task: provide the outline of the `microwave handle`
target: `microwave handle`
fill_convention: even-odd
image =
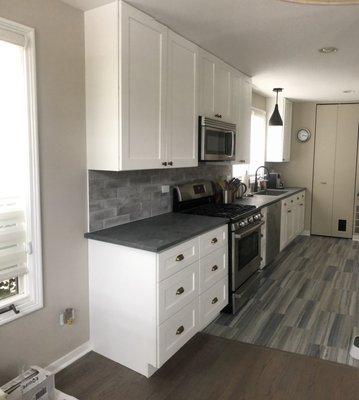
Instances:
[[[232,137],[232,144],[233,144],[232,148],[231,157],[234,157],[235,153],[236,142],[235,138],[236,140],[236,133],[233,131],[231,131]]]

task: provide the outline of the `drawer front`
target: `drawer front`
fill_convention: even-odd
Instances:
[[[158,314],[159,324],[163,323],[163,322],[193,300],[198,297],[198,279],[199,263],[197,260],[195,263],[158,284]]]
[[[174,354],[192,337],[198,332],[198,300],[196,299],[162,324],[159,326],[158,339],[158,368],[162,365]]]
[[[201,330],[208,325],[220,312],[228,303],[228,277],[226,277],[214,285],[204,293],[200,295],[199,300],[200,327]]]
[[[227,276],[228,272],[228,251],[227,247],[221,247],[205,257],[201,258],[199,264],[199,292],[202,293],[208,289],[212,286],[217,282]]]
[[[216,229],[204,234],[200,236],[200,257],[203,257],[209,254],[215,250],[223,246],[227,246],[228,227],[226,225]]]
[[[199,245],[198,238],[188,241],[170,249],[163,252],[159,253],[158,258],[158,281],[161,281],[178,272],[190,265],[199,259]]]

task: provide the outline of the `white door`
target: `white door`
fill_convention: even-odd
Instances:
[[[168,82],[167,105],[168,161],[175,167],[193,167],[198,165],[198,113],[197,109],[198,95],[198,46],[171,31],[169,31],[168,40]]]
[[[213,118],[215,113],[214,108],[214,99],[215,77],[215,71],[216,59],[212,54],[208,53],[203,50],[200,50],[200,114],[209,117]]]
[[[229,122],[236,122],[231,120],[231,70],[229,66],[219,60],[215,65],[215,74],[214,97],[214,105],[215,117],[224,121]]]
[[[337,105],[317,105],[317,112],[314,167],[313,182],[312,214],[311,233],[317,235],[331,236],[332,232],[333,196],[335,165],[335,158],[336,136],[338,116],[338,109]]]
[[[122,136],[122,150],[121,169],[140,169],[161,168],[166,159],[166,147],[165,124],[167,41],[167,28],[147,15],[121,2],[121,42],[120,46],[121,68],[121,90],[122,124],[120,131]]]
[[[251,118],[252,96],[252,84],[250,79],[243,77],[240,83],[241,87],[240,91],[239,114],[239,122],[237,122],[236,149],[236,160],[238,163],[249,164],[250,162],[250,151],[251,129]]]
[[[334,178],[333,203],[332,236],[338,237],[351,238],[353,233],[353,222],[356,172],[359,116],[359,104],[342,104],[338,106],[338,119],[336,143],[335,165]]]

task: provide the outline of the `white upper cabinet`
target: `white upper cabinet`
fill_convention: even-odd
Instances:
[[[240,83],[240,90],[238,104],[239,102],[239,121],[237,118],[237,133],[236,137],[237,141],[236,148],[236,162],[244,164],[250,164],[250,149],[251,127],[251,120],[252,98],[252,83],[250,78],[246,77],[242,77]],[[236,84],[232,86],[237,94]],[[236,76],[235,79],[239,79]],[[238,101],[233,101],[236,103]],[[238,97],[238,93],[236,96]]]
[[[176,34],[146,14],[121,1],[116,1],[85,12],[86,98],[87,159],[89,169],[117,171],[198,166],[198,116],[203,115],[236,124],[238,132],[237,141],[238,162],[249,162],[250,114],[251,88],[244,75],[208,52],[201,50],[193,43]]]
[[[266,155],[266,162],[285,162],[290,161],[291,134],[292,126],[292,102],[284,98],[280,98],[278,102],[279,111],[283,120],[283,126],[269,126],[268,123],[274,109],[275,103],[275,98],[267,98],[267,132]]]
[[[174,167],[190,167],[198,165],[198,86],[198,46],[171,31],[169,31],[168,38],[168,79],[167,112],[168,154],[168,158]]]
[[[125,170],[197,166],[197,136],[198,58],[196,46],[175,34],[149,16],[121,1],[116,1],[110,4],[85,12],[86,67],[87,138],[88,154],[88,168],[104,170]]]
[[[231,91],[231,74],[232,68],[213,55],[201,49],[200,52],[200,65],[201,85],[200,96],[201,94],[200,107],[200,113],[205,116],[219,119],[228,122],[237,122],[233,119],[231,101],[232,94]]]

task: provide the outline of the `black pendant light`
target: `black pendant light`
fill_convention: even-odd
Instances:
[[[283,126],[283,121],[280,114],[278,106],[278,93],[282,92],[284,90],[281,88],[274,88],[273,91],[276,92],[276,102],[274,110],[271,117],[269,121],[269,126]]]

